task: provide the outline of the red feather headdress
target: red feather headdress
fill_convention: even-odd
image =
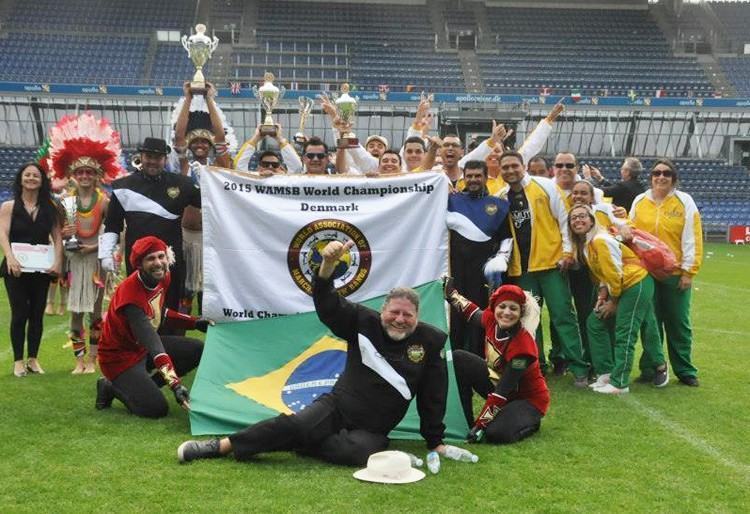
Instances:
[[[92,113],[86,112],[78,116],[72,115],[64,116],[55,126],[50,129],[50,138],[49,159],[51,174],[51,178],[63,179],[69,176],[76,169],[82,167],[89,167],[97,170],[99,177],[103,182],[107,183],[126,173],[121,164],[121,146],[119,133],[115,131],[106,119],[97,119]]]

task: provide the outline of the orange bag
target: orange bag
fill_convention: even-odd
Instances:
[[[679,267],[675,256],[671,249],[662,241],[655,236],[642,230],[633,228],[632,231],[633,237],[631,241],[624,242],[639,258],[643,267],[656,279],[662,281],[668,278]]]

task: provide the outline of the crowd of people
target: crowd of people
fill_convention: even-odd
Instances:
[[[333,390],[300,414],[267,420],[227,438],[183,443],[178,452],[181,462],[229,454],[241,460],[264,451],[295,450],[332,462],[358,465],[388,444],[387,434],[399,422],[412,398],[417,398],[422,434],[430,449],[447,454],[443,439],[447,367],[440,351],[449,338],[469,439],[511,444],[537,432],[551,402],[545,376],[572,374],[574,387],[610,395],[628,394],[636,344],[641,339],[640,380],[664,388],[673,374],[685,386],[699,386],[693,359],[690,319],[691,284],[702,263],[701,217],[690,195],[678,189],[678,169],[669,159],[658,159],[644,178],[642,164],[633,156],[623,161],[620,183],[608,183],[597,168],[580,164],[576,155],[562,148],[549,162],[539,154],[564,106],[556,104],[517,150],[506,146],[510,130],[493,121],[491,136],[466,153],[458,134],[433,135],[430,99],[423,98],[401,147],[393,149],[384,135],[370,134],[363,145],[351,145],[350,127],[325,95],[319,102],[340,142],[333,152],[319,135],[296,134],[289,142],[280,126],[260,126],[241,147],[216,101],[212,84],[203,95],[193,94],[187,83],[172,116],[173,141],[147,137],[140,146],[136,172],[125,172],[118,135],[107,122],[88,113],[63,118],[53,129],[40,159],[17,170],[13,199],[0,206],[0,246],[5,256],[1,269],[10,303],[15,376],[44,372],[37,358],[51,279],[65,278],[75,374],[95,373],[97,362],[103,376],[97,381],[96,409],[107,409],[116,398],[134,415],[158,419],[169,411],[159,387],[168,384],[181,408],[190,408],[190,396],[180,378],[199,364],[203,343],[183,335],[189,328],[206,331],[211,321],[191,316],[194,298],[200,313],[202,281],[201,170],[206,164],[255,172],[261,178],[287,173],[364,175],[371,178],[402,173],[444,173],[451,182],[446,221],[450,236],[450,277],[445,280],[445,297],[451,306],[450,336],[418,321],[419,297],[411,288],[394,288],[379,314],[338,297],[331,285],[330,272],[348,246],[334,241],[325,248],[313,295],[320,320],[349,344],[346,368]],[[657,281],[631,242],[635,231],[648,232],[666,244],[678,264]],[[25,271],[17,242],[47,247],[53,255],[48,270]],[[549,314],[549,352],[545,348],[539,312],[545,303]],[[472,400],[474,392],[484,398],[484,406],[475,414]],[[127,279],[116,278],[124,259]],[[84,318],[89,316],[87,349]],[[422,346],[415,358],[413,340]],[[106,307],[105,290],[112,294]]]

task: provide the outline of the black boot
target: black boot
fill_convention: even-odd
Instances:
[[[97,388],[97,393],[95,407],[98,410],[106,409],[111,407],[115,395],[114,390],[110,381],[104,377],[100,377],[97,381],[96,390]]]

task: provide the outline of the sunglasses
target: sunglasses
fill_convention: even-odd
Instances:
[[[554,163],[554,167],[560,169],[564,168],[569,169],[573,169],[578,165],[574,163]]]
[[[267,168],[271,168],[275,169],[282,165],[278,162],[270,161],[262,161],[259,163],[261,167]]]
[[[673,176],[674,175],[673,171],[668,169],[664,170],[660,169],[654,169],[656,170],[652,170],[651,175],[652,177],[656,177],[663,176],[668,178]]]
[[[325,153],[315,153],[307,152],[309,153],[305,153],[305,157],[306,157],[311,160],[316,159],[322,160],[328,155]]]

